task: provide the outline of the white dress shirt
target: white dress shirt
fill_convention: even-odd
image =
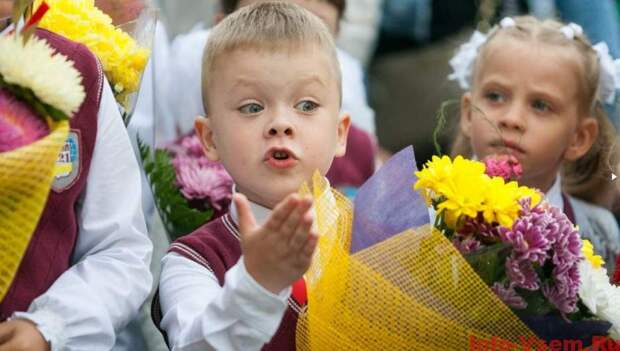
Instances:
[[[177,36],[171,44],[171,50],[167,98],[167,109],[176,122],[178,130],[183,134],[193,130],[195,116],[205,116],[202,99],[202,61],[203,53],[209,34],[209,30],[198,26],[186,34]],[[375,115],[373,110],[369,107],[366,94],[362,66],[356,58],[339,49],[337,53],[342,75],[342,111],[349,113],[354,124],[371,135],[375,135]]]
[[[162,315],[161,326],[167,333],[172,351],[209,350],[258,350],[273,337],[287,308],[287,301],[291,292],[290,287],[277,294],[273,294],[262,287],[247,272],[242,256],[236,264],[226,273],[224,286],[220,286],[214,273],[203,266],[176,253],[169,253],[162,260],[162,271],[160,281],[160,300]],[[250,204],[257,223],[262,224],[272,211],[255,203]],[[233,202],[231,206],[231,217],[236,223],[237,213]]]
[[[67,350],[109,350],[113,348],[116,336],[136,314],[150,291],[152,279],[149,269],[152,245],[146,234],[146,228],[141,206],[140,172],[127,134],[109,84],[105,80],[98,114],[96,139],[85,190],[81,195],[77,208],[78,235],[69,270],[63,273],[45,293],[34,300],[26,312],[17,312],[11,317],[28,319],[35,323],[46,340],[50,342],[52,351]]]

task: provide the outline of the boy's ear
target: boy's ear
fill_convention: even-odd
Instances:
[[[211,125],[211,119],[206,117],[198,116],[195,119],[195,130],[199,138],[208,159],[212,161],[219,161],[219,156],[216,147],[214,139],[213,132]]]
[[[460,120],[460,127],[463,134],[468,137],[471,137],[472,117],[471,92],[468,92],[463,95],[461,99]]]
[[[574,161],[585,155],[590,149],[598,137],[599,131],[599,125],[597,120],[592,117],[585,117],[579,122],[576,130],[573,135],[572,139],[564,155],[565,160]]]
[[[345,155],[346,151],[348,134],[351,122],[350,116],[348,113],[344,113],[340,118],[338,124],[338,143],[335,155],[336,157],[340,157]]]

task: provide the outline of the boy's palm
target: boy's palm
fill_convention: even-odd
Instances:
[[[243,195],[235,194],[234,199],[239,215],[239,224],[241,236],[241,246],[247,271],[258,283],[272,293],[278,293],[303,276],[309,267],[318,237],[312,230],[313,217],[310,211],[312,200],[307,198],[301,199],[296,194],[290,195],[277,205],[266,222],[262,225],[257,225],[247,199]]]
[[[45,351],[50,349],[50,345],[45,341],[35,324],[27,320],[17,319],[0,323],[0,351]]]

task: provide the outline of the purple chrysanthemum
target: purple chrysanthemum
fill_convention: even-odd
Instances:
[[[554,267],[552,273],[553,280],[552,283],[547,283],[543,288],[543,293],[549,300],[553,304],[564,314],[574,312],[577,308],[579,281],[578,263],[581,259],[581,241],[577,230],[564,213],[555,207],[550,207],[548,211],[554,219],[549,225],[550,231],[554,236],[555,239],[552,246],[553,253],[552,260]]]
[[[554,266],[552,271],[551,278],[543,283],[542,290],[545,297],[563,314],[574,312],[578,298],[579,277],[577,265],[580,259],[581,242],[574,226],[562,211],[554,207],[544,205],[540,205],[530,209],[528,200],[521,202],[522,208],[521,215],[515,222],[512,228],[502,230],[501,237],[503,241],[512,244],[513,250],[506,262],[506,272],[512,284],[516,287],[532,290],[539,289],[540,280],[534,269],[534,264],[543,265],[550,259]]]
[[[177,182],[181,189],[183,196],[189,200],[207,200],[212,207],[219,211],[230,202],[232,195],[232,179],[220,163],[216,163],[205,159],[197,158],[193,158],[186,156],[177,156],[172,162],[176,170]]]
[[[179,140],[178,144],[185,152],[189,156],[200,158],[205,157],[204,150],[200,141],[199,137],[195,133],[191,133],[191,134]]]
[[[505,287],[502,283],[496,282],[491,288],[494,293],[506,304],[511,307],[517,309],[525,309],[527,306],[527,302],[521,296],[517,294],[512,285]]]
[[[17,99],[11,94],[3,89],[0,89],[0,152],[6,152],[32,143],[46,136],[49,132],[49,128],[46,122],[38,116],[28,105]]]
[[[466,254],[474,252],[481,247],[481,242],[472,237],[463,238],[459,235],[456,235],[453,239],[453,244],[461,254]]]
[[[492,177],[495,176],[500,177],[507,181],[516,180],[521,176],[522,172],[522,167],[520,163],[516,157],[512,155],[493,155],[486,157],[483,161],[486,168],[486,174]]]
[[[174,156],[172,163],[175,168],[177,184],[180,188],[182,195],[192,204],[201,209],[200,204],[205,202],[216,211],[216,216],[224,212],[229,206],[232,196],[232,187],[233,183],[232,179],[221,163],[210,161],[205,155],[202,146],[198,137],[194,132],[178,140],[168,148]]]
[[[485,221],[481,212],[475,219],[467,217],[463,225],[459,228],[458,233],[464,236],[474,235],[478,239],[482,241],[483,243],[488,244],[499,242],[500,234],[500,226],[497,224],[490,224]]]

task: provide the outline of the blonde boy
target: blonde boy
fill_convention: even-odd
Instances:
[[[316,17],[299,6],[283,2],[265,2],[243,8],[222,21],[210,35],[203,61],[203,97],[207,116],[197,118],[195,125],[208,158],[222,162],[235,181],[236,193],[230,212],[174,243],[164,260],[160,288],[160,298],[163,317],[161,323],[173,350],[235,349],[256,350],[268,342],[264,350],[294,350],[297,313],[304,305],[302,276],[309,267],[317,239],[312,227],[311,201],[295,194],[301,184],[310,178],[315,170],[326,173],[335,157],[344,154],[350,119],[347,115],[340,116],[340,74],[333,40],[326,26]],[[292,284],[297,290],[291,299]]]

